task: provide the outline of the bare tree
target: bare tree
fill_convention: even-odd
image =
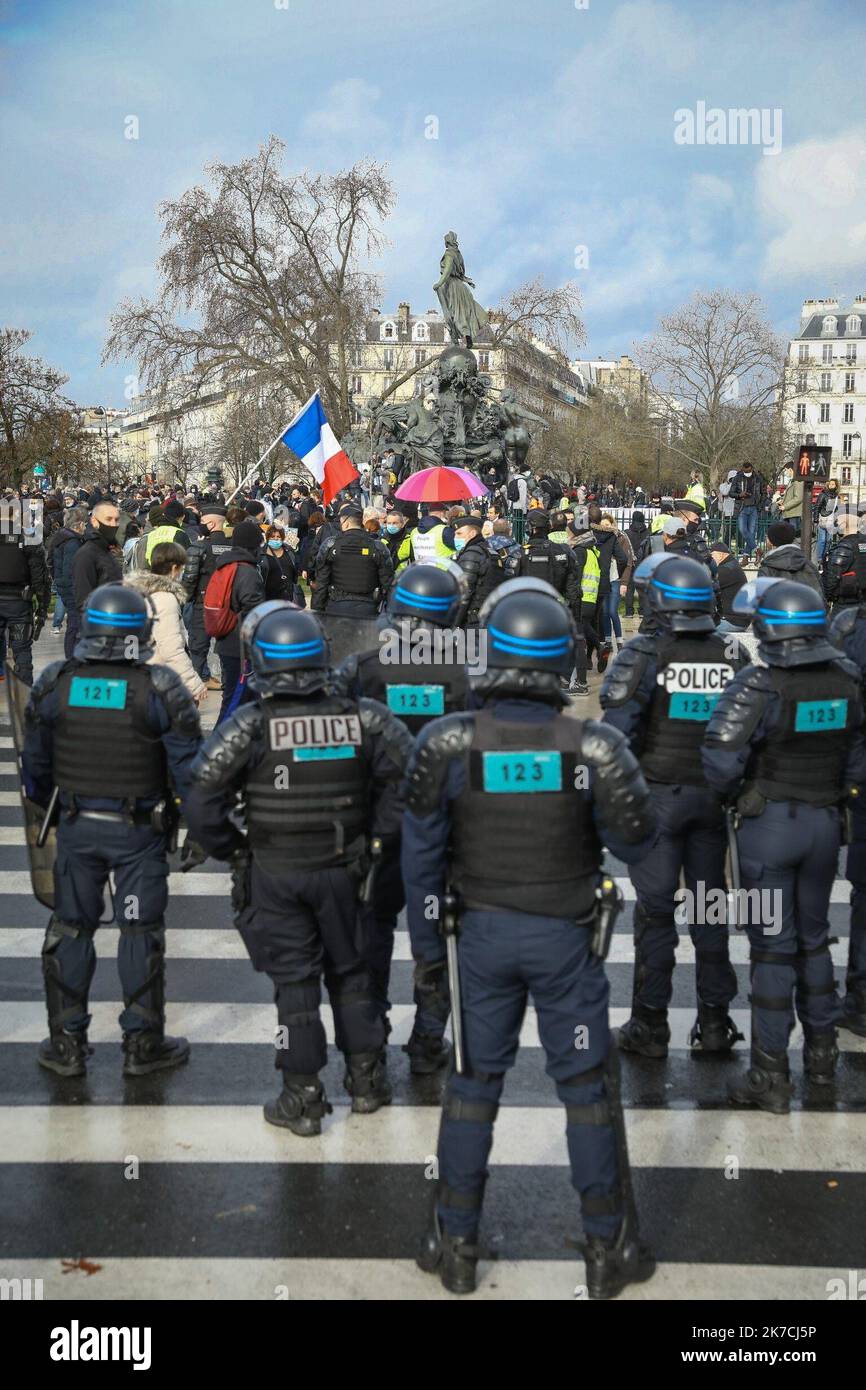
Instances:
[[[103,361],[136,359],[147,386],[183,378],[190,395],[208,388],[265,387],[300,403],[319,388],[334,431],[339,435],[350,425],[349,354],[352,343],[363,340],[366,321],[380,296],[380,282],[364,266],[385,244],[380,229],[393,204],[393,189],[382,166],[369,159],[335,175],[282,174],[283,143],[273,135],[255,157],[235,164],[214,163],[206,168],[211,188],[198,186],[158,209],[167,246],[159,262],[160,285],[155,300],[124,301],[113,315]]]
[[[38,463],[44,464],[50,475],[76,465],[88,455],[90,447],[87,437],[77,424],[73,404],[60,393],[68,378],[38,358],[27,355],[22,350],[33,334],[26,329],[5,328],[0,331],[0,479],[5,485],[18,488],[27,473]]]
[[[773,331],[759,296],[723,291],[696,294],[682,308],[661,320],[659,331],[637,350],[638,359],[650,382],[650,405],[655,415],[664,415],[669,409],[669,397],[675,397],[683,405],[683,419],[694,456],[711,483],[715,483],[748,439],[768,432],[784,376],[784,343]]]

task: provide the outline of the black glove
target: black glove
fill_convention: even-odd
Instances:
[[[204,863],[208,858],[208,852],[200,845],[192,839],[188,830],[181,852],[179,868],[181,872],[186,873]]]

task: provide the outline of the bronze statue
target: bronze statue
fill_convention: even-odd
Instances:
[[[475,283],[466,277],[464,260],[458,245],[456,234],[450,231],[445,237],[445,252],[440,261],[440,278],[433,288],[437,294],[452,342],[459,345],[461,337],[465,338],[466,348],[471,348],[473,337],[488,323],[488,314],[474,298],[470,291]]]

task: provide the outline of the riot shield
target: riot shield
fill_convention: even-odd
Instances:
[[[317,614],[326,632],[330,648],[330,658],[332,666],[337,666],[350,655],[376,649],[380,647],[379,636],[380,626],[376,619],[356,618],[324,614]]]
[[[50,828],[41,847],[37,843],[45,817],[45,811],[25,796],[22,772],[22,761],[24,742],[24,716],[31,689],[7,665],[5,686],[7,692],[12,735],[18,764],[19,786],[23,812],[31,881],[34,895],[38,901],[52,911],[54,907],[54,883],[53,872],[56,855],[56,830],[54,826]]]

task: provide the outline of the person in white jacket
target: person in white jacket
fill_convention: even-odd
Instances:
[[[168,666],[179,675],[198,704],[207,697],[208,689],[193,667],[186,645],[186,634],[181,615],[186,598],[185,590],[179,581],[186,558],[186,549],[173,542],[161,542],[154,547],[150,560],[151,568],[145,571],[133,570],[125,577],[124,582],[151,600],[155,611],[153,638],[154,651],[147,663]]]

